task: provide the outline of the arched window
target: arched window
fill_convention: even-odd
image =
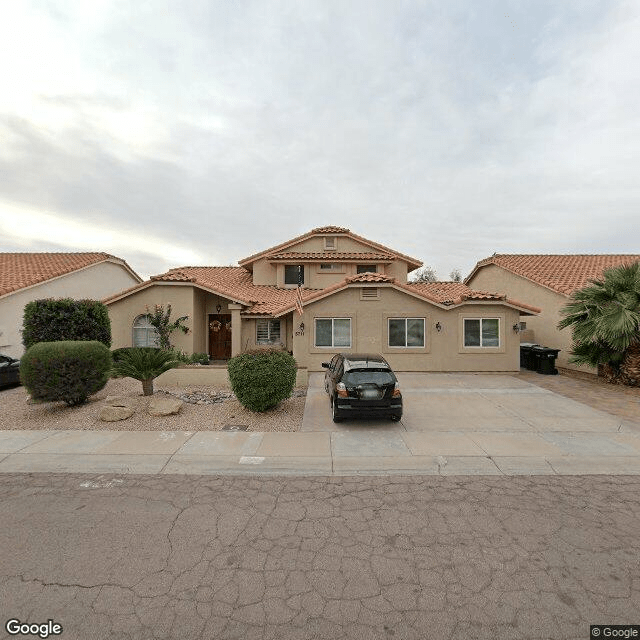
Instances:
[[[140,315],[135,320],[133,324],[133,347],[159,347],[159,337],[157,331],[151,324],[148,315]]]

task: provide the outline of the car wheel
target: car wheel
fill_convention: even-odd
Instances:
[[[337,409],[335,401],[331,400],[332,415],[332,419],[334,423],[338,423],[342,421],[342,418],[338,416]]]

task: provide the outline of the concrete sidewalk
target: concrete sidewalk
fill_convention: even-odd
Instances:
[[[450,431],[410,432],[399,427],[395,430],[366,428],[329,432],[263,433],[232,432],[0,431],[0,472],[62,472],[143,474],[338,475],[424,474],[431,475],[513,475],[640,474],[640,432],[634,424],[609,433],[550,431],[532,433],[493,431]]]

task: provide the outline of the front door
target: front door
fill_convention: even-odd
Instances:
[[[228,360],[231,356],[231,314],[209,314],[209,356],[215,360]]]

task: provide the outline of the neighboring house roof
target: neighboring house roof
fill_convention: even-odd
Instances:
[[[382,274],[370,273],[366,273],[348,277],[340,282],[323,289],[311,293],[303,301],[304,305],[314,302],[345,289],[350,285],[375,284],[387,285],[428,301],[442,307],[448,307],[457,306],[471,300],[491,301],[500,302],[518,309],[525,315],[536,314],[542,312],[539,308],[511,299],[504,295],[473,290],[461,283],[449,282],[423,283],[407,283],[399,282],[393,277]],[[293,310],[295,306],[295,302],[280,309],[274,315],[281,316]]]
[[[47,281],[103,262],[114,262],[125,267],[133,277],[139,281],[143,280],[128,266],[125,261],[110,254],[99,252],[88,252],[84,253],[0,253],[0,297]]]
[[[267,254],[266,258],[271,261],[309,260],[312,261],[333,261],[337,260],[348,261],[376,262],[391,261],[395,258],[389,253],[359,252],[341,252],[334,251],[330,252],[286,252]]]
[[[334,226],[326,226],[313,229],[311,231],[280,244],[250,256],[237,262],[242,266],[248,266],[257,260],[263,258],[267,258],[274,254],[282,253],[283,250],[314,236],[331,234],[346,236],[370,247],[378,252],[390,255],[392,259],[401,259],[407,262],[409,271],[412,271],[422,266],[423,263],[419,260],[393,250],[385,246],[367,239],[352,232],[348,229]]]
[[[295,303],[296,288],[284,289],[266,285],[254,285],[252,281],[252,274],[246,269],[242,267],[181,267],[170,270],[166,273],[154,276],[149,280],[102,300],[107,304],[112,303],[137,291],[159,283],[190,283],[198,287],[222,296],[247,307],[242,313],[246,315],[271,315],[284,306]],[[303,300],[312,295],[316,290],[302,289]]]
[[[464,282],[469,283],[480,268],[493,264],[568,297],[575,291],[589,284],[590,280],[601,279],[606,269],[627,265],[640,261],[640,254],[601,254],[591,255],[551,254],[547,255],[537,254],[496,254],[488,258],[479,261]]]

